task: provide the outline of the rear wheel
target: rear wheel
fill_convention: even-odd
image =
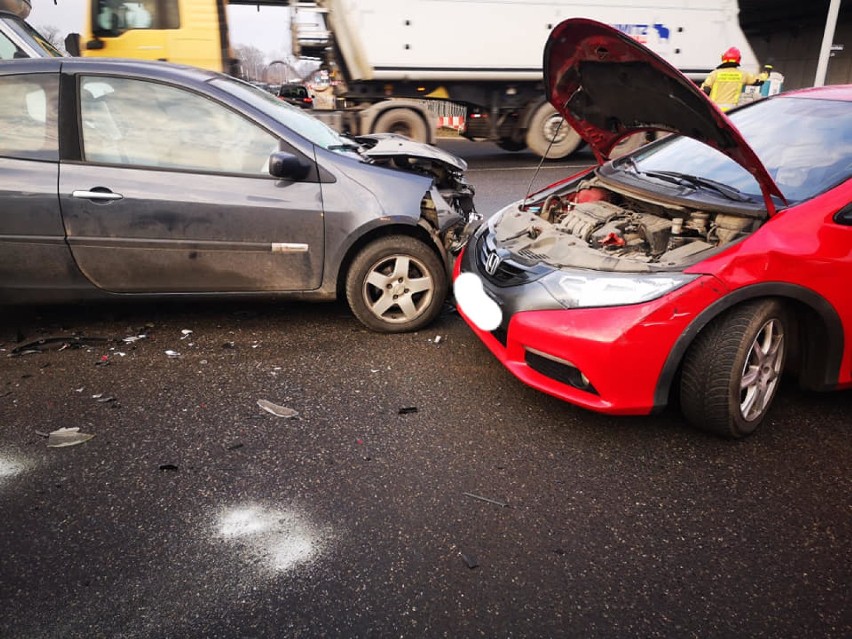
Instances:
[[[526,143],[529,149],[537,155],[549,159],[560,159],[566,157],[575,151],[582,142],[582,138],[562,117],[550,103],[544,103],[535,111],[530,122],[526,137]]]
[[[787,351],[788,317],[782,304],[776,300],[762,300],[741,305],[707,326],[699,335],[685,357],[682,373],[680,396],[682,409],[688,420],[699,428],[718,435],[734,438],[744,437],[752,433],[766,417],[779,385]]]
[[[346,282],[346,297],[352,312],[365,326],[377,332],[394,333],[419,330],[433,321],[441,311],[448,289],[446,271],[440,259],[432,249],[421,241],[407,236],[389,236],[377,240],[368,245],[357,255],[348,272]]]
[[[373,128],[375,133],[393,133],[403,135],[418,142],[428,143],[428,134],[427,125],[419,115],[410,109],[400,108],[395,108],[387,111],[378,117]]]

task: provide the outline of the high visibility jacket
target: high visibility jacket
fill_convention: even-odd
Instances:
[[[738,104],[744,85],[756,84],[761,78],[751,73],[742,70],[734,66],[722,66],[713,70],[701,85],[702,89],[710,89],[709,97],[725,112]]]

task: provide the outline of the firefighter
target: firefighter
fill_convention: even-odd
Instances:
[[[702,83],[701,88],[722,110],[726,111],[736,106],[739,102],[740,96],[745,85],[760,85],[769,77],[767,72],[756,75],[740,69],[741,53],[736,47],[730,47],[721,56],[722,62]]]

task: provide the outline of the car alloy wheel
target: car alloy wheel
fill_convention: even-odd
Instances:
[[[346,289],[347,299],[354,315],[367,327],[378,332],[402,332],[418,330],[432,321],[440,311],[447,292],[447,274],[435,251],[419,240],[405,236],[388,236],[366,246],[353,262],[347,278]]]
[[[740,438],[751,434],[765,419],[777,391],[783,370],[787,348],[787,330],[788,320],[783,306],[778,300],[759,300],[736,307],[703,329],[686,355],[682,369],[681,392],[681,405],[684,413],[691,423],[707,431],[727,437]]]

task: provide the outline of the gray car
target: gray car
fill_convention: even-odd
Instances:
[[[439,149],[396,136],[353,139],[342,136],[311,116],[246,83],[224,75],[167,63],[73,58],[11,60],[0,65],[0,273],[0,294],[5,302],[34,303],[88,299],[169,296],[281,296],[318,300],[346,297],[355,316],[370,329],[387,333],[421,329],[437,316],[447,295],[450,266],[475,218],[472,188],[464,182],[465,162]]]

